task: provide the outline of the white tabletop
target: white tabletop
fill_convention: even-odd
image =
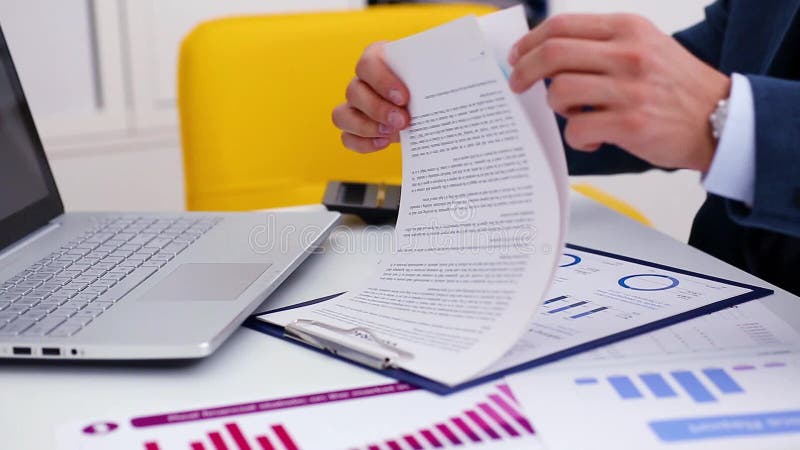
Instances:
[[[80,418],[97,417],[99,412],[112,416],[159,412],[359,386],[386,383],[386,378],[242,327],[211,357],[191,363],[126,365],[79,363],[73,364],[11,361],[0,363],[0,435],[3,449],[47,449],[55,446],[52,431],[57,424]],[[617,214],[581,196],[573,195],[571,199],[571,214],[568,242],[661,263],[720,277],[765,286],[769,285],[748,274],[658,232]],[[322,253],[311,255],[304,265],[261,307],[270,309],[350,289],[364,277],[388,248],[391,229],[387,227],[366,227],[357,220],[349,219],[332,234]],[[800,331],[800,298],[773,287],[777,293],[762,301]]]

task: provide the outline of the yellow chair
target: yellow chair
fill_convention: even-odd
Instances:
[[[395,144],[386,150],[366,155],[357,154],[344,148],[330,119],[332,108],[343,100],[344,88],[353,76],[355,63],[367,45],[378,40],[394,40],[468,14],[482,14],[494,11],[493,7],[474,4],[419,4],[382,6],[353,11],[225,18],[201,24],[184,40],[180,54],[178,76],[178,98],[183,146],[187,209],[192,210],[245,210],[320,202],[328,179],[400,184],[401,173],[399,148]],[[648,226],[649,220],[629,205],[589,185],[575,185],[573,189]]]
[[[242,210],[321,202],[327,180],[401,183],[400,148],[392,148],[369,155],[360,155],[344,148],[330,118],[333,107],[344,100],[344,89],[353,76],[355,63],[367,45],[378,40],[395,40],[468,14],[493,12],[493,7],[474,4],[418,5],[372,7],[354,11],[227,18],[200,24],[183,42],[179,58],[178,97],[184,159],[187,209],[192,210]]]
[[[589,184],[579,184],[570,185],[573,190],[615,211],[641,223],[649,227],[653,226],[652,222],[644,215],[635,208],[629,204]]]

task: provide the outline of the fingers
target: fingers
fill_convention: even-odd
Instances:
[[[338,106],[334,109],[332,116],[333,121],[336,126],[343,130],[342,137],[342,141],[344,145],[352,150],[362,153],[366,153],[376,151],[385,148],[392,142],[399,142],[399,134],[386,129],[385,125],[377,123],[369,118],[360,111],[351,107],[346,103]]]
[[[402,81],[395,75],[384,61],[383,56],[385,42],[378,42],[368,46],[356,66],[356,76],[372,88],[378,95],[397,106],[405,106],[408,102],[409,98],[409,94],[408,90]]]
[[[353,108],[357,109],[374,121],[383,124],[388,127],[386,132],[391,133],[400,130],[406,127],[409,121],[407,110],[391,103],[379,95],[366,83],[358,78],[354,78],[349,85],[346,91],[346,98],[349,105]]]
[[[372,120],[362,112],[352,107],[349,104],[345,103],[336,107],[332,114],[332,121],[340,130],[362,137],[387,137],[391,135],[393,131],[390,127]]]
[[[617,69],[613,55],[615,51],[610,43],[577,39],[554,38],[548,40],[541,45],[522,55],[514,66],[509,81],[512,91],[519,92],[526,90],[536,82],[542,79],[554,76],[563,72],[598,73],[612,73]]]
[[[564,14],[552,17],[530,31],[513,46],[509,56],[509,64],[515,65],[520,56],[525,54],[538,47],[548,39],[557,38],[565,38],[589,40],[609,40],[615,35],[615,29],[616,15],[586,14]]]
[[[564,133],[565,140],[575,150],[594,151],[603,143],[609,143],[625,147],[624,142],[636,129],[640,129],[643,123],[638,117],[615,110],[583,112],[569,116]]]
[[[385,137],[373,138],[369,138],[358,136],[346,132],[341,135],[342,143],[348,148],[360,153],[368,153],[383,149],[389,145],[392,141],[390,138]]]
[[[555,76],[547,89],[547,100],[552,109],[559,114],[565,117],[582,111],[585,107],[590,106],[596,110],[622,104],[625,100],[615,80],[610,77],[600,75],[567,73]]]
[[[332,114],[333,123],[342,131],[342,142],[346,147],[359,152],[371,152],[387,147],[389,143],[399,141],[399,131],[407,127],[411,120],[405,107],[409,100],[409,93],[406,87],[384,62],[383,55],[384,42],[379,42],[368,46],[356,66],[356,77],[351,81],[346,90],[347,102],[336,107]]]

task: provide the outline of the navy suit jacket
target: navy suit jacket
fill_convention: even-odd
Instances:
[[[733,72],[744,74],[752,86],[755,110],[756,170],[753,206],[749,208],[741,203],[710,194],[695,217],[689,244],[796,294],[800,294],[800,80],[800,0],[720,0],[707,7],[704,21],[675,35],[676,39],[694,55],[728,75]],[[606,174],[644,171],[653,168],[650,164],[629,154],[614,146],[607,145],[592,154],[567,149],[567,159],[571,175]]]

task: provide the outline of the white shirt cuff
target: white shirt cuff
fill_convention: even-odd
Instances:
[[[703,179],[703,185],[708,192],[730,199],[740,201],[751,207],[753,203],[754,195],[756,154],[755,133],[755,112],[752,89],[748,78],[735,72],[732,76],[731,94],[728,103],[728,116],[714,156],[710,167]]]

